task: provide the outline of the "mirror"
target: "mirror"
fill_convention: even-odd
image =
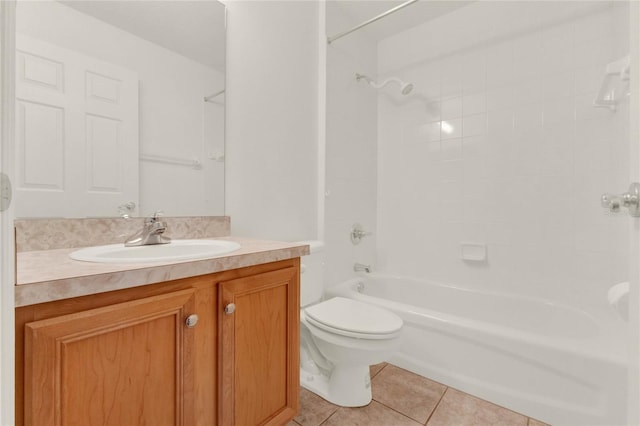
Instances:
[[[15,195],[16,217],[111,217],[121,215],[149,215],[159,209],[169,216],[224,215],[225,6],[214,0],[188,1],[60,1],[18,1],[16,15],[16,170]]]

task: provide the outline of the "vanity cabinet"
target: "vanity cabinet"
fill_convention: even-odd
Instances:
[[[16,310],[16,425],[45,425],[283,425],[294,417],[298,406],[299,360],[299,258],[191,278],[23,307]]]
[[[220,299],[221,325],[220,353],[222,406],[220,425],[282,425],[294,417],[298,407],[299,363],[299,297],[297,289],[298,271],[295,267],[222,282],[219,288]]]

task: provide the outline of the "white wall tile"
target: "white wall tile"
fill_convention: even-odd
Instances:
[[[458,160],[462,158],[462,138],[451,139],[443,140],[441,144],[442,153],[442,157],[441,157],[443,161]]]
[[[514,100],[514,87],[510,85],[506,86],[496,87],[491,87],[487,89],[486,101],[486,105],[487,111],[491,111],[500,109],[511,108],[513,104]]]
[[[378,229],[380,236],[377,258],[391,271],[483,289],[565,300],[569,303],[600,304],[604,282],[625,278],[624,274],[606,270],[613,264],[626,264],[626,250],[604,241],[606,235],[622,235],[621,222],[608,220],[598,203],[601,192],[616,191],[628,180],[627,140],[628,112],[623,102],[618,113],[593,108],[592,102],[601,81],[605,65],[628,46],[623,31],[614,31],[626,15],[610,4],[578,2],[480,2],[473,7],[463,8],[454,16],[443,17],[395,37],[380,50],[379,63],[384,63],[386,53],[409,44],[414,56],[387,69],[402,70],[406,77],[424,75],[430,84],[439,84],[439,93],[428,98],[429,111],[417,125],[423,126],[422,142],[411,148],[400,148],[391,129],[398,117],[414,113],[401,104],[379,112]],[[489,244],[489,260],[484,269],[472,269],[458,258],[460,240],[473,237]],[[484,23],[477,40],[465,39],[455,25],[462,18]],[[438,38],[438,48],[431,52],[418,48],[422,40],[414,36],[419,33]],[[581,262],[598,262],[586,273],[580,269]],[[397,235],[401,228],[408,235]],[[450,132],[444,133],[443,121]],[[436,80],[433,70],[440,71]]]
[[[473,92],[467,93],[463,96],[463,100],[462,111],[465,116],[470,115],[486,112],[486,93],[483,91],[479,92]]]
[[[541,78],[531,78],[533,79],[523,80],[515,85],[513,95],[514,105],[523,105],[542,101],[544,92],[543,89],[543,82]]]
[[[429,123],[423,125],[419,127],[419,134],[422,141],[427,142],[432,142],[440,140],[440,132],[441,124],[440,120],[435,122]]]
[[[486,133],[487,121],[487,117],[485,113],[471,115],[463,117],[463,136],[466,137],[472,136],[481,135]]]
[[[471,158],[476,158],[483,157],[486,153],[486,135],[476,135],[474,136],[464,137],[462,140],[463,157],[466,159]]]
[[[462,119],[459,118],[457,119],[444,120],[440,122],[441,128],[441,139],[443,140],[448,139],[459,138],[462,136],[463,124]]]
[[[565,97],[545,101],[543,105],[543,121],[545,127],[563,123],[572,122],[575,118],[574,97]]]
[[[573,96],[574,92],[575,78],[575,74],[573,70],[569,71],[563,72],[554,72],[550,75],[543,77],[542,82],[542,94],[544,99],[548,100]]]
[[[444,99],[441,103],[441,120],[448,120],[461,117],[462,115],[462,97],[454,97],[452,98]]]

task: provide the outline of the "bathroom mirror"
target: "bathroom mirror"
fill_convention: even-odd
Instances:
[[[17,1],[16,20],[16,217],[102,217],[149,215],[159,209],[169,216],[224,215],[225,10],[225,5],[214,0],[188,1],[46,1]]]

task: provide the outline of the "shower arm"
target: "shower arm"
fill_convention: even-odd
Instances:
[[[392,77],[387,79],[381,83],[377,84],[372,81],[369,81],[369,84],[373,87],[377,89],[380,89],[392,82],[396,82],[397,83],[402,87],[403,83],[400,79],[395,77]]]
[[[406,83],[400,79],[396,77],[392,77],[388,78],[381,83],[377,83],[365,74],[356,73],[356,81],[364,80],[371,86],[376,89],[380,89],[384,87],[389,83],[394,82],[398,84],[403,91],[407,85],[414,86],[410,83]],[[407,94],[404,91],[403,94]],[[411,88],[408,89],[411,91]]]

